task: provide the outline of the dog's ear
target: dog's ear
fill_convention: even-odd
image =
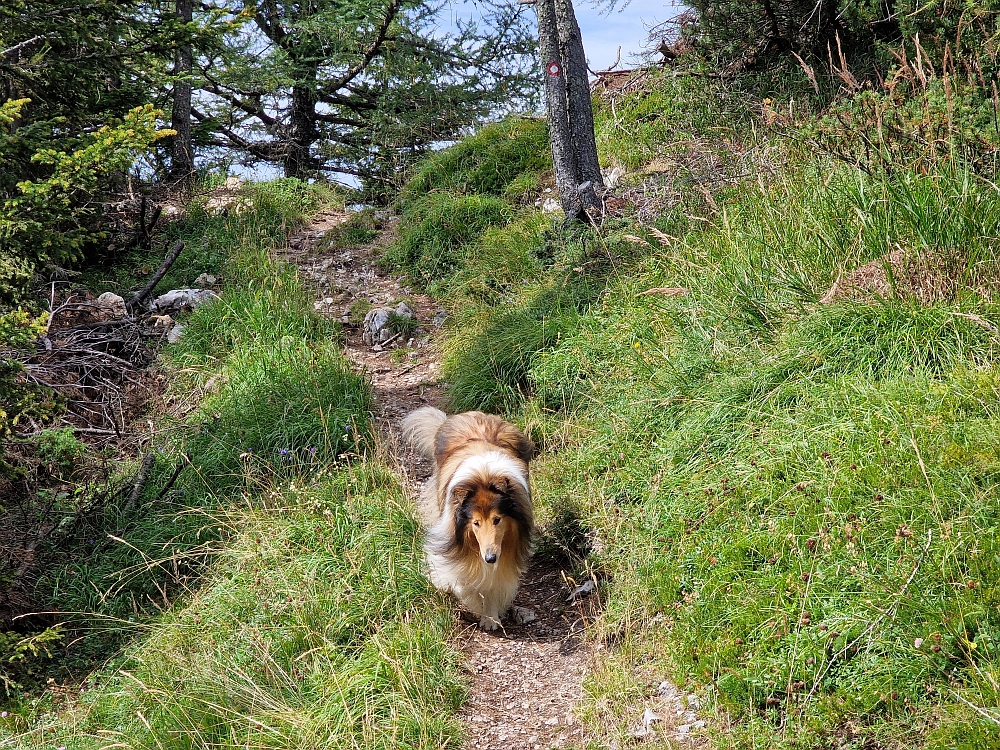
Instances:
[[[472,493],[472,488],[466,485],[459,484],[454,487],[451,492],[453,500],[459,505],[464,504]]]
[[[517,455],[524,463],[529,463],[536,453],[534,443],[513,425],[505,424],[497,439],[498,444]]]
[[[492,489],[499,494],[506,495],[510,489],[510,479],[506,476],[501,475],[494,478],[491,483],[491,489]]]

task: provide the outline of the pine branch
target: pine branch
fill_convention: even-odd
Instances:
[[[266,126],[272,128],[279,123],[275,118],[267,114],[259,101],[255,103],[246,101],[227,91],[218,82],[214,81],[206,75],[206,79],[208,83],[202,85],[201,88],[223,99],[242,111],[257,118]]]
[[[362,56],[361,60],[342,77],[330,83],[324,90],[335,92],[344,87],[366,70],[368,66],[380,51],[386,39],[390,25],[397,15],[403,0],[391,0],[385,16],[378,30],[374,41]]]

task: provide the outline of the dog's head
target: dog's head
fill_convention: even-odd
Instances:
[[[520,496],[522,489],[507,477],[495,476],[488,478],[464,481],[453,488],[452,495],[456,509],[456,539],[463,539],[466,545],[477,547],[482,560],[489,564],[497,564],[503,552],[505,543],[510,547],[522,547],[530,534],[531,522]]]

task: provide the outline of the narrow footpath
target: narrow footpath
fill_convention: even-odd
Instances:
[[[424,405],[444,406],[444,390],[440,380],[441,358],[439,340],[444,313],[431,298],[406,287],[400,279],[388,274],[377,264],[377,251],[393,239],[395,227],[390,223],[375,242],[368,246],[330,249],[323,236],[351,216],[341,212],[322,212],[307,226],[292,235],[284,259],[298,266],[304,281],[317,291],[316,309],[344,324],[346,353],[356,367],[367,375],[373,386],[375,415],[390,458],[406,481],[414,498],[432,469],[398,442],[399,423],[410,411]],[[504,622],[504,629],[488,634],[461,617],[456,607],[455,647],[465,653],[470,692],[461,714],[466,727],[468,750],[504,747],[509,750],[527,750],[581,746],[585,743],[584,729],[572,711],[580,699],[591,656],[583,634],[591,601],[568,602],[570,592],[560,567],[550,561],[537,559],[525,577],[516,604],[533,609],[539,619],[524,626]],[[416,325],[407,337],[385,347],[365,344],[360,320],[366,307],[395,306],[404,300],[414,312]]]

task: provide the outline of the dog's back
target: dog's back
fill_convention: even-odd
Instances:
[[[426,458],[433,459],[435,455],[435,441],[438,430],[448,419],[447,415],[439,409],[428,406],[417,409],[410,414],[402,421],[402,432],[404,439]]]

